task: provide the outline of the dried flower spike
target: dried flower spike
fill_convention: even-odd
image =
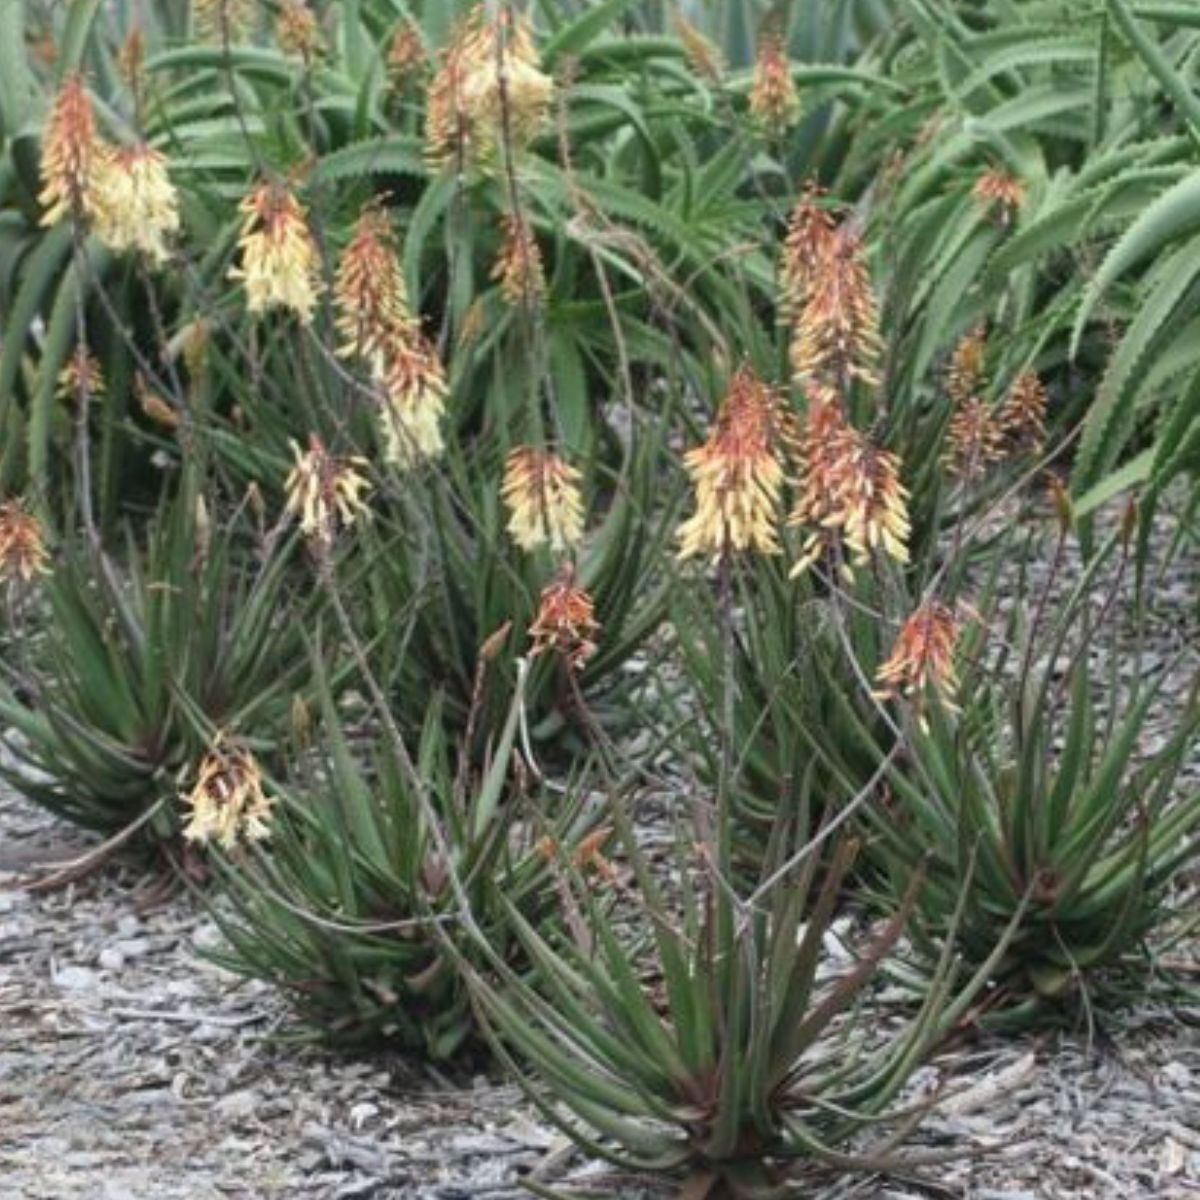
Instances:
[[[785,424],[776,392],[747,369],[743,368],[736,373],[705,443],[685,455],[685,466],[696,492],[696,512],[678,529],[680,559],[702,554],[716,559],[728,553],[748,550],[769,555],[781,552],[776,528],[783,477],[780,448]]]
[[[772,134],[778,136],[797,123],[800,116],[800,101],[783,37],[774,31],[761,38],[756,59],[749,105],[752,116]]]
[[[91,217],[94,206],[94,175],[105,148],[97,135],[92,105],[80,74],[72,74],[64,82],[55,99],[42,145],[41,160],[41,187],[38,200],[45,210],[41,219],[42,226],[52,226],[66,217],[81,221]]]
[[[115,148],[102,156],[95,174],[94,191],[94,229],[100,240],[117,252],[137,251],[157,266],[164,263],[169,255],[167,242],[180,228],[177,192],[169,179],[165,157],[145,144]]]
[[[546,122],[553,94],[553,80],[540,70],[540,61],[528,21],[503,7],[493,19],[481,3],[460,23],[445,50],[426,97],[426,156],[434,167],[457,161],[488,167],[506,138],[512,151],[525,146]]]
[[[876,300],[858,237],[844,225],[831,237],[826,252],[817,260],[796,325],[791,351],[792,369],[798,379],[816,378],[842,385],[855,378],[872,385],[877,382],[875,371],[881,348]]]
[[[57,398],[67,404],[74,405],[79,401],[80,393],[84,392],[89,398],[104,395],[106,387],[102,369],[98,361],[85,346],[79,345],[58,376],[56,391]]]
[[[947,434],[947,447],[942,460],[950,473],[961,479],[975,479],[986,473],[989,466],[1005,457],[1004,431],[996,410],[983,398],[971,397],[958,406],[951,418]]]
[[[274,801],[265,794],[261,770],[253,755],[243,747],[231,744],[219,734],[199,766],[196,782],[184,799],[191,809],[191,816],[183,831],[186,839],[203,844],[217,843],[226,852],[234,850],[240,842],[249,843],[260,841],[270,836],[269,821]]]
[[[1045,387],[1035,372],[1026,370],[1018,376],[1002,404],[999,419],[1008,448],[1014,452],[1037,455],[1044,449],[1046,436],[1045,421],[1047,399]]]
[[[399,89],[408,86],[426,67],[426,51],[418,30],[405,19],[394,35],[389,49],[387,62],[389,77],[393,86]]]
[[[528,447],[520,447],[511,452],[507,459],[501,493],[510,514],[508,530],[519,547],[529,553],[547,545],[557,555],[575,547],[582,540],[584,525],[584,506],[580,486],[580,472],[553,452]]]
[[[39,575],[48,572],[48,554],[41,525],[35,516],[28,512],[19,500],[11,499],[0,504],[0,581],[28,585]]]
[[[931,688],[952,709],[958,682],[954,658],[960,631],[957,619],[951,609],[937,601],[930,601],[920,607],[905,620],[889,658],[879,667],[876,678],[879,685],[876,697],[880,699],[911,698],[920,703]]]
[[[283,53],[298,56],[308,64],[320,57],[324,51],[321,27],[316,14],[304,0],[283,0],[276,21],[276,39]]]
[[[305,325],[311,321],[321,286],[319,258],[303,209],[293,194],[284,185],[264,182],[256,187],[239,205],[244,218],[239,244],[241,264],[229,272],[229,279],[244,281],[249,311],[257,315],[278,307],[292,310]]]
[[[594,604],[588,592],[577,585],[573,569],[568,565],[561,570],[558,578],[542,591],[538,613],[529,629],[529,635],[532,640],[531,655],[536,656],[551,650],[560,654],[572,670],[581,670],[596,651],[600,627],[594,616]]]
[[[545,298],[546,286],[540,250],[531,229],[522,217],[507,214],[503,220],[503,237],[500,251],[492,272],[492,278],[498,281],[502,297],[512,307],[535,307]]]
[[[990,168],[979,177],[972,190],[973,199],[987,212],[995,212],[1001,224],[1005,226],[1011,225],[1024,202],[1026,193],[1024,184],[1018,179],[997,168]]]
[[[199,35],[224,44],[238,42],[244,37],[249,26],[250,0],[193,0],[192,6],[194,27]]]
[[[949,396],[957,404],[962,404],[979,394],[985,383],[986,326],[981,322],[958,341],[952,354],[946,377],[946,385]]]
[[[337,458],[329,454],[320,438],[312,434],[307,451],[302,452],[296,442],[292,443],[295,463],[285,482],[286,510],[300,521],[301,532],[306,536],[327,543],[332,542],[339,526],[344,528],[352,525],[358,516],[368,512],[362,496],[370,486],[362,472],[366,467],[366,460],[360,457]]]

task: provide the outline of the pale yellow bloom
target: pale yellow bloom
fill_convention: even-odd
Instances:
[[[142,253],[154,264],[161,265],[169,256],[167,241],[180,229],[177,193],[168,176],[166,158],[145,144],[113,149],[101,157],[94,181],[94,229],[99,239],[118,253],[132,250]]]
[[[43,226],[52,226],[68,216],[83,220],[91,216],[94,202],[94,175],[105,148],[97,135],[92,105],[80,75],[74,74],[67,78],[56,96],[42,144],[40,169],[42,186],[37,199],[45,210],[40,221]]]
[[[579,485],[580,473],[563,459],[548,451],[521,446],[508,456],[501,493],[510,512],[508,529],[515,542],[525,551],[532,552],[544,544],[557,554],[575,547],[582,540],[584,525],[584,505]]]
[[[358,516],[368,512],[362,496],[371,486],[362,472],[367,466],[366,460],[360,457],[336,458],[330,455],[317,435],[311,435],[309,449],[303,452],[296,443],[292,442],[295,464],[285,482],[286,510],[299,519],[301,531],[305,536],[331,541],[338,526],[350,527]]]
[[[261,771],[252,754],[242,747],[229,744],[222,736],[218,737],[200,764],[195,785],[184,799],[191,809],[191,816],[183,831],[186,839],[203,844],[216,843],[227,852],[235,849],[240,841],[250,843],[263,840],[270,836],[269,820],[274,801],[265,794]]]
[[[385,438],[385,459],[401,467],[411,467],[420,461],[438,457],[445,450],[441,424],[445,414],[448,386],[444,369],[435,349],[413,324],[387,348],[383,369],[376,375],[376,385],[382,394],[381,422]]]

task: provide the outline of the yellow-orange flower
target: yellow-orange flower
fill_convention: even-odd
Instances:
[[[503,7],[495,18],[489,17],[483,5],[478,5],[458,26],[443,54],[426,99],[426,154],[435,167],[457,160],[488,166],[507,134],[513,150],[526,145],[545,123],[553,94],[553,80],[540,70],[539,57],[528,21]]]
[[[294,195],[284,185],[264,182],[256,187],[239,205],[244,218],[239,244],[241,264],[229,272],[229,279],[244,281],[249,312],[259,314],[278,307],[292,310],[305,325],[311,321],[321,287],[319,256],[302,207]]]
[[[276,24],[276,38],[281,49],[287,54],[295,55],[308,62],[320,56],[324,50],[320,24],[316,14],[303,0],[284,0],[278,14]]]
[[[791,348],[792,370],[798,379],[818,378],[841,384],[855,378],[868,383],[877,383],[875,369],[881,348],[876,300],[858,237],[844,225],[830,239],[826,251],[817,261],[798,317]]]
[[[970,397],[958,405],[950,420],[943,462],[951,474],[963,479],[976,478],[986,472],[989,466],[1005,457],[1004,429],[996,409],[981,397]]]
[[[103,395],[106,389],[102,369],[98,361],[85,346],[80,345],[59,373],[56,383],[57,398],[70,405],[78,402],[81,391],[86,392],[88,398]]]
[[[1038,375],[1032,371],[1025,371],[1018,376],[1002,404],[999,419],[1008,448],[1021,453],[1039,454],[1045,446],[1045,420],[1047,401],[1046,390]]]
[[[584,506],[580,486],[580,472],[560,457],[550,451],[520,446],[508,455],[501,493],[509,512],[508,531],[520,548],[530,553],[545,544],[556,554],[571,549],[582,540],[584,525]]]
[[[403,87],[408,85],[426,65],[426,51],[420,35],[416,28],[407,21],[403,21],[393,37],[389,50],[387,63],[390,78],[394,87]]]
[[[44,210],[41,220],[42,226],[51,226],[68,216],[82,221],[92,215],[94,203],[94,176],[105,149],[97,134],[92,104],[79,74],[72,74],[64,82],[55,99],[42,145],[40,172],[42,184],[38,199]]]
[[[536,656],[551,650],[559,653],[573,670],[580,670],[597,649],[596,640],[601,630],[594,616],[594,603],[588,592],[577,585],[572,567],[566,565],[555,580],[542,591],[538,612],[528,632],[532,641],[531,654]]]
[[[345,357],[361,357],[380,373],[396,339],[407,337],[412,323],[401,266],[396,252],[394,235],[386,212],[372,205],[359,217],[350,242],[340,260],[334,286],[337,328],[343,339],[338,353]]]
[[[800,116],[800,101],[783,38],[773,32],[761,40],[756,59],[749,105],[751,114],[771,132],[778,134],[796,124]]]
[[[29,584],[39,575],[48,571],[48,554],[41,525],[35,516],[28,512],[18,500],[11,499],[0,504],[0,580],[13,583]]]
[[[531,229],[522,217],[507,214],[503,220],[503,237],[500,251],[492,271],[492,278],[499,282],[500,292],[506,302],[513,307],[535,306],[545,297],[546,285],[540,250]]]
[[[976,202],[986,211],[995,211],[1002,225],[1011,225],[1024,202],[1026,193],[1024,184],[1018,179],[997,168],[990,168],[979,177],[972,189],[972,194]]]
[[[421,460],[436,458],[445,449],[440,426],[445,412],[448,387],[444,369],[436,350],[420,332],[413,322],[387,348],[384,364],[376,380],[383,397],[380,416],[385,438],[385,459],[402,467],[411,467]]]
[[[820,191],[812,186],[807,186],[790,216],[781,263],[781,316],[787,320],[794,320],[801,312],[820,263],[830,253],[836,230],[834,220],[829,210],[820,204]]]
[[[893,699],[901,696],[921,700],[931,688],[951,707],[959,684],[954,659],[960,631],[958,622],[952,610],[938,602],[932,601],[923,605],[908,617],[902,626],[890,656],[878,669],[876,678],[879,686],[876,696],[881,699]]]
[[[243,747],[231,744],[219,734],[198,768],[196,783],[183,800],[191,807],[191,816],[183,831],[186,839],[203,844],[216,843],[225,851],[233,851],[240,841],[248,843],[260,841],[270,836],[269,820],[274,801],[265,793],[261,769],[252,754]]]
[[[310,438],[309,449],[303,452],[294,441],[292,445],[295,463],[285,482],[286,510],[300,521],[301,532],[306,536],[328,542],[332,540],[338,526],[350,527],[358,516],[368,512],[362,496],[371,486],[362,472],[366,467],[366,460],[360,457],[337,458],[329,454],[320,438],[313,434]]]
[[[161,265],[169,256],[167,241],[180,229],[177,193],[169,178],[166,158],[149,146],[139,144],[112,149],[100,158],[94,180],[94,229],[100,240],[117,252],[134,251],[142,253],[154,264]]]
[[[727,553],[747,550],[770,555],[781,552],[776,528],[783,476],[780,445],[785,424],[776,392],[745,367],[736,373],[705,443],[685,455],[685,466],[696,492],[696,512],[678,529],[680,559],[704,554],[716,559]]]

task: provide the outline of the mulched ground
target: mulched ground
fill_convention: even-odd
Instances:
[[[0,793],[0,1200],[226,1200],[233,1197],[406,1200],[518,1197],[523,1174],[627,1200],[653,1195],[643,1185],[577,1159],[555,1132],[533,1117],[514,1088],[486,1079],[447,1079],[418,1064],[383,1055],[352,1061],[297,1042],[289,1012],[271,989],[233,978],[200,955],[219,936],[202,906],[183,892],[145,908],[138,878],[116,864],[63,891],[32,895],[21,886],[32,870],[79,853],[79,838],[18,798]],[[888,1179],[869,1177],[814,1181],[809,1196],[906,1199],[929,1196],[1005,1200],[1067,1197],[1175,1200],[1200,1197],[1200,949],[1194,942],[1172,951],[1182,979],[1196,985],[1196,1000],[1146,1001],[1132,1011],[1105,1016],[1091,1033],[986,1038],[955,1050],[914,1081],[916,1091],[950,1079],[959,1091],[922,1129],[914,1154],[973,1145],[1001,1150]],[[1196,562],[1157,583],[1154,661],[1200,651],[1196,627]],[[898,997],[878,997],[880,1025],[903,1018]],[[1166,696],[1161,720],[1168,723],[1173,700]]]

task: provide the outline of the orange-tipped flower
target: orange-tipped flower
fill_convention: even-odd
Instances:
[[[802,310],[819,265],[831,250],[836,231],[835,223],[831,212],[819,203],[820,192],[810,185],[803,192],[791,215],[785,240],[781,268],[781,316],[787,320],[794,320]]]
[[[1025,199],[1026,191],[1022,182],[997,168],[990,168],[979,177],[971,191],[975,201],[986,211],[996,213],[1002,225],[1008,226],[1013,222]]]
[[[418,30],[405,19],[397,30],[390,45],[387,62],[389,76],[393,85],[398,88],[403,88],[413,81],[426,66],[426,53],[424,45]]]
[[[580,472],[552,452],[528,447],[519,447],[508,455],[501,492],[510,514],[507,530],[521,549],[531,552],[546,544],[556,554],[574,548],[582,539],[584,526],[584,505],[580,487]]]
[[[908,562],[907,543],[910,533],[906,490],[900,481],[899,457],[878,447],[846,422],[834,390],[827,388],[811,392],[808,415],[798,449],[800,475],[796,501],[788,523],[807,532],[801,554],[790,574],[799,575],[825,553],[834,550],[840,538],[852,561],[841,565],[848,575],[851,565],[864,566],[878,549],[900,563]]]
[[[41,525],[35,516],[28,512],[18,500],[12,499],[0,504],[0,581],[29,585],[39,575],[48,572],[48,554]]]
[[[349,528],[358,516],[368,512],[362,496],[370,486],[362,471],[366,466],[366,460],[360,457],[338,458],[330,455],[319,437],[314,434],[310,436],[309,450],[302,452],[296,442],[292,443],[295,463],[285,482],[286,510],[300,521],[301,532],[306,536],[328,543],[332,541],[339,525]]]
[[[261,770],[253,755],[243,747],[230,744],[219,734],[198,768],[196,783],[184,799],[191,809],[191,816],[183,831],[186,839],[203,844],[216,843],[227,852],[235,849],[239,842],[258,842],[270,836],[269,820],[274,801],[265,794]]]
[[[800,116],[800,101],[783,38],[775,32],[761,38],[755,63],[753,81],[749,104],[751,115],[771,132],[778,135],[796,124]]]
[[[979,394],[985,380],[986,326],[981,322],[959,340],[952,354],[946,377],[947,393],[956,404],[962,404]]]
[[[593,600],[587,591],[577,585],[573,569],[568,565],[561,570],[558,577],[542,591],[538,613],[529,629],[529,635],[532,640],[531,654],[536,656],[551,650],[561,654],[571,669],[580,671],[596,651],[600,627],[595,618]]]
[[[844,226],[831,237],[827,250],[817,261],[797,323],[791,349],[792,368],[796,378],[803,379],[814,377],[839,383],[853,379],[876,383],[875,369],[881,349],[876,300],[858,237]]]
[[[396,252],[394,235],[386,213],[373,205],[365,210],[356,223],[351,240],[340,260],[334,286],[337,328],[343,340],[338,353],[344,357],[360,357],[380,371],[397,337],[406,337],[412,323],[401,266]]]
[[[503,238],[500,251],[492,271],[492,278],[499,282],[501,295],[508,304],[514,307],[534,307],[544,299],[546,284],[540,250],[532,231],[524,219],[515,215],[506,215],[503,220]]]
[[[696,492],[696,512],[678,529],[680,559],[702,554],[716,559],[729,552],[751,551],[771,555],[781,552],[776,528],[783,476],[780,447],[785,425],[777,393],[745,367],[736,373],[705,443],[685,455],[685,465]]]
[[[105,149],[97,134],[92,104],[79,73],[67,78],[56,96],[42,144],[41,163],[41,189],[37,198],[45,210],[41,219],[42,226],[51,226],[68,216],[78,220],[90,218],[94,208],[94,176]]]
[[[985,473],[990,465],[1005,458],[1004,429],[995,408],[982,398],[971,397],[958,405],[949,423],[946,449],[942,459],[950,473],[962,479],[974,479]]]
[[[114,149],[100,157],[94,180],[94,229],[100,240],[117,252],[137,251],[155,265],[161,265],[169,256],[168,239],[177,233],[180,227],[177,193],[169,178],[165,157],[144,143]]]
[[[377,379],[383,398],[381,421],[385,437],[385,459],[397,465],[407,468],[440,455],[444,448],[441,426],[449,390],[444,368],[436,350],[413,323],[387,347],[385,363]]]
[[[300,57],[307,63],[319,57],[324,51],[321,28],[316,13],[302,0],[283,0],[276,21],[276,39],[280,47],[285,53]]]
[[[319,256],[302,207],[290,190],[281,184],[261,183],[239,205],[244,218],[239,244],[242,264],[229,272],[229,278],[244,281],[249,311],[258,314],[276,308],[291,309],[305,325],[311,321],[321,286]]]
[[[485,166],[491,163],[507,134],[514,149],[525,146],[546,122],[553,94],[553,80],[540,70],[539,57],[528,21],[505,8],[493,19],[480,4],[458,25],[428,90],[426,106],[426,154],[435,167],[459,160]]]
[[[938,602],[932,601],[921,606],[904,622],[890,656],[878,669],[876,678],[879,686],[876,696],[880,699],[893,699],[901,696],[921,701],[930,689],[939,694],[945,703],[953,707],[953,700],[958,684],[954,658],[960,630],[953,610]]]
[[[1038,375],[1032,371],[1024,371],[1016,379],[1002,405],[999,418],[1008,447],[1017,453],[1040,454],[1045,444],[1045,420],[1047,401],[1046,390]]]

